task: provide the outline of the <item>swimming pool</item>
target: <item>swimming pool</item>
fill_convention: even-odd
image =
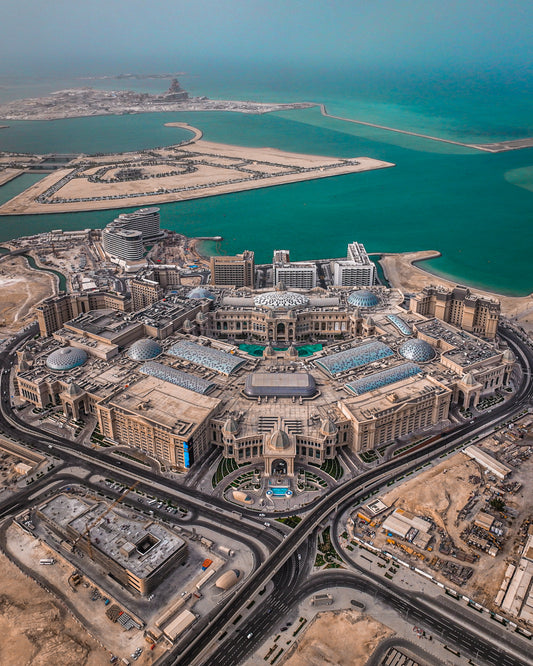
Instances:
[[[292,496],[292,491],[287,487],[270,487],[267,491],[267,495],[282,496]]]
[[[239,349],[255,357],[263,357],[263,351],[266,345],[250,344],[243,343],[239,345]],[[322,351],[322,344],[309,344],[296,347],[299,357],[307,357],[312,355],[318,351]],[[273,346],[274,351],[286,351],[288,347]]]

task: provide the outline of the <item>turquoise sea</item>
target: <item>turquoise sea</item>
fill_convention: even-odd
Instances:
[[[491,154],[325,118],[315,109],[259,115],[205,112],[86,118],[46,122],[1,122],[10,128],[0,130],[0,149],[28,152],[107,152],[148,148],[182,140],[184,131],[162,126],[167,121],[184,121],[201,128],[207,140],[250,146],[270,146],[290,151],[346,157],[364,155],[396,163],[396,168],[319,180],[160,206],[162,225],[189,235],[223,235],[222,252],[231,253],[254,248],[258,262],[270,261],[274,248],[289,248],[294,259],[344,256],[348,241],[362,241],[369,252],[439,249],[443,257],[425,263],[426,268],[467,284],[509,294],[524,295],[533,291],[531,260],[533,249],[533,149]],[[481,143],[533,136],[533,89],[518,73],[457,74],[383,73],[368,76],[312,71],[279,75],[233,71],[221,77],[212,72],[181,80],[189,92],[217,98],[324,102],[332,114],[462,141]],[[87,213],[0,218],[0,240],[54,228],[70,229],[105,226],[120,210]],[[166,81],[95,81],[91,85],[157,90],[166,88]],[[0,188],[0,202],[29,186],[28,175]],[[3,98],[14,97],[14,88],[1,90]],[[28,95],[32,86],[16,88]]]

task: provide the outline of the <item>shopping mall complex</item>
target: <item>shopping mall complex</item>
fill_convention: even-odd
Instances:
[[[282,284],[273,290],[234,289],[223,287],[174,287],[160,300],[134,312],[110,308],[81,311],[74,309],[75,294],[47,300],[39,308],[40,321],[55,322],[55,331],[27,343],[20,351],[15,387],[19,398],[45,410],[57,406],[69,419],[95,420],[102,443],[135,448],[179,470],[186,470],[216,447],[239,464],[251,463],[263,469],[266,477],[278,474],[294,475],[296,464],[309,463],[321,464],[344,447],[356,453],[404,443],[416,436],[448,427],[460,407],[464,412],[496,392],[510,393],[515,362],[512,353],[495,341],[488,342],[440,319],[419,314],[405,302],[402,292],[379,286],[360,288],[335,287],[287,291]]]

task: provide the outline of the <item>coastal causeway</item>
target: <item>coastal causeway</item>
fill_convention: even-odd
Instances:
[[[67,168],[58,169],[0,207],[0,215],[13,215],[73,212],[149,205],[204,197],[390,167],[395,164],[366,157],[340,158],[290,153],[271,148],[249,148],[204,141],[200,130],[181,123],[172,123],[171,126],[184,127],[194,132],[193,138],[176,145],[137,152],[98,156],[80,156],[69,162]]]
[[[464,147],[491,153],[503,152],[513,150],[518,150],[533,147],[533,137],[529,137],[521,139],[489,143],[485,144],[467,143],[406,130],[339,116],[328,113],[325,105],[322,102],[319,106],[321,114],[326,117],[341,121],[406,135],[443,143]]]

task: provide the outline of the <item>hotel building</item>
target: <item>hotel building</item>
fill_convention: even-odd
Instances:
[[[250,251],[246,251],[241,254],[233,256],[212,256],[210,260],[211,284],[220,286],[245,287],[253,287],[255,267],[254,258],[254,252]]]
[[[466,287],[459,285],[450,290],[443,287],[430,286],[426,287],[418,294],[412,297],[410,301],[410,310],[426,317],[435,317],[483,338],[492,339],[496,336],[500,315],[500,303],[495,300],[484,298],[474,294]]]

